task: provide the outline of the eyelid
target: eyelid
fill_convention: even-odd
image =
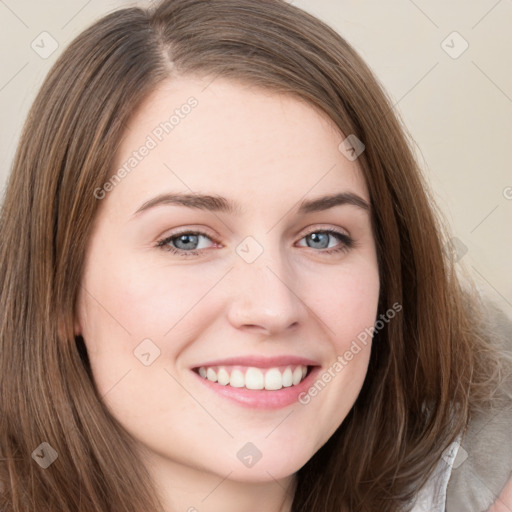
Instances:
[[[324,231],[333,233],[337,233],[345,236],[350,237],[348,230],[340,227],[334,227],[328,224],[314,224],[302,229],[296,236],[300,236],[302,238],[317,231]]]
[[[217,236],[213,234],[209,229],[203,226],[195,227],[193,225],[181,228],[176,228],[161,235],[155,241],[159,243],[166,239],[177,237],[184,234],[202,235],[208,237],[214,242],[218,244],[220,243]],[[331,225],[321,224],[306,227],[299,231],[295,236],[301,239],[317,231],[326,232],[343,235],[349,237],[351,236],[347,230],[338,227],[334,228]]]
[[[213,241],[218,242],[218,237],[213,231],[206,227],[197,225],[198,226],[190,225],[192,226],[187,226],[173,229],[165,231],[162,235],[158,236],[155,241],[158,242],[168,238],[177,237],[183,234],[193,234],[206,236]]]

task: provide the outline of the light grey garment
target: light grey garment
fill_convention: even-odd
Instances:
[[[486,512],[498,498],[507,482],[512,476],[512,384],[509,379],[503,389],[506,398],[506,403],[488,413],[477,415],[470,421],[460,444],[452,469],[447,489],[446,502],[446,512]],[[497,340],[506,357],[506,352],[512,353],[512,321],[501,311],[489,304],[487,308],[495,329],[500,333]]]
[[[463,434],[459,434],[458,438],[445,450],[435,470],[429,478],[425,485],[420,489],[415,498],[414,505],[410,512],[445,512],[446,502],[446,491],[453,465],[457,455],[461,440]]]

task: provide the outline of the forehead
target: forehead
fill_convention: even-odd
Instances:
[[[201,192],[233,198],[244,208],[251,209],[271,204],[282,208],[286,202],[300,200],[307,197],[348,191],[356,193],[369,202],[366,184],[357,163],[346,158],[338,147],[345,137],[327,116],[305,102],[289,94],[280,94],[238,82],[217,78],[213,80],[181,77],[162,83],[146,100],[131,119],[117,154],[114,172],[123,167],[126,171],[121,182],[110,195],[109,200],[124,203],[147,199],[162,192]]]

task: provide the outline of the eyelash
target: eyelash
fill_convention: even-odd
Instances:
[[[161,248],[161,249],[183,257],[198,256],[205,249],[185,251],[178,249],[169,244],[173,240],[185,235],[197,235],[206,237],[215,242],[208,234],[200,231],[183,231],[169,236],[156,242],[156,247]],[[309,232],[302,236],[301,240],[306,237],[314,233],[326,233],[339,239],[341,244],[338,248],[325,249],[317,251],[323,254],[343,253],[348,251],[358,245],[350,236],[332,229],[317,229]]]

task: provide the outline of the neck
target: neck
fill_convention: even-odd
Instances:
[[[272,478],[270,474],[268,481],[260,482],[231,481],[229,469],[225,475],[213,474],[200,469],[175,463],[171,461],[161,459],[157,461],[152,460],[148,469],[159,493],[165,512],[217,512],[221,510],[225,512],[275,512],[292,512],[292,505],[296,482],[294,475],[278,480]]]

